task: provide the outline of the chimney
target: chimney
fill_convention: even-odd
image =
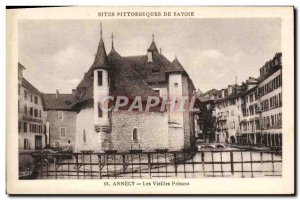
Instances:
[[[72,89],[72,92],[73,96],[76,96],[76,89]]]
[[[59,91],[60,90],[56,89],[56,99],[58,99]]]

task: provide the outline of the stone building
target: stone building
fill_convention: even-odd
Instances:
[[[49,122],[50,145],[74,145],[74,152],[89,151],[99,152],[109,150],[127,151],[133,149],[140,149],[146,151],[152,151],[156,149],[162,149],[177,150],[193,148],[195,144],[194,127],[194,118],[193,113],[188,110],[180,111],[170,109],[170,105],[173,100],[176,108],[181,103],[178,99],[185,96],[188,97],[188,101],[184,101],[183,106],[188,108],[195,88],[189,76],[176,57],[172,63],[159,52],[153,38],[151,45],[143,55],[124,57],[119,54],[114,48],[113,39],[111,51],[108,55],[105,48],[101,29],[100,40],[94,62],[84,75],[77,87],[72,92],[72,94],[45,94],[44,96],[47,113],[47,122]],[[146,107],[148,97],[157,97],[160,101],[148,111],[142,110],[136,107],[132,110],[130,105],[134,105],[139,98],[143,109]],[[121,104],[125,102],[124,96],[128,101],[128,106],[120,106],[116,109],[118,103]],[[160,109],[164,102],[166,105],[165,109]]]
[[[45,147],[46,139],[45,135],[44,118],[42,95],[36,88],[23,77],[23,71],[25,68],[22,64],[18,63],[18,121],[19,143],[19,150],[22,151],[36,150],[40,150]]]
[[[56,147],[54,148],[65,147],[71,147],[73,150],[75,146],[76,121],[77,117],[77,113],[72,108],[75,100],[75,96],[71,94],[60,94],[58,90],[57,90],[56,94],[43,94],[44,104],[45,117],[46,127],[46,134],[48,139],[46,145],[50,147]]]

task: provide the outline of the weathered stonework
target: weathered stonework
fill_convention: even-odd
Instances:
[[[164,112],[165,113],[155,112],[137,112],[121,111],[112,113],[112,131],[111,133],[113,145],[113,149],[120,151],[127,151],[131,149],[138,149],[140,148],[144,151],[152,151],[156,149],[168,149],[168,114]],[[132,138],[134,128],[137,128],[138,134],[138,140],[135,142]]]

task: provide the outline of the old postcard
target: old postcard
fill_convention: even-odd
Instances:
[[[39,8],[7,9],[7,193],[12,194],[231,194],[294,194],[294,7],[66,7],[56,8]]]

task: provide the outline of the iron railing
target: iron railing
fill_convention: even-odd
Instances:
[[[277,177],[282,175],[282,156],[281,151],[261,150],[199,150],[194,152],[176,151],[172,152],[166,151],[146,152],[136,151],[117,153],[119,152],[101,153],[58,153],[54,154],[44,153],[33,153],[34,167],[33,172],[36,174],[22,178],[38,179],[111,179],[128,178],[132,179],[136,178],[140,179],[163,178],[190,178],[213,177],[264,177],[268,176]]]

